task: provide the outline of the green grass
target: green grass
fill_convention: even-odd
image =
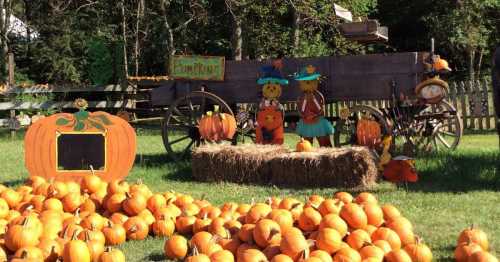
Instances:
[[[417,160],[417,168],[420,175],[420,181],[407,187],[400,187],[384,182],[372,189],[382,203],[391,203],[399,207],[403,214],[413,222],[416,232],[431,247],[436,261],[451,261],[456,239],[460,231],[472,223],[478,225],[488,234],[493,252],[500,257],[500,155],[498,149],[498,137],[494,134],[470,134],[465,136],[457,151],[424,156]],[[304,197],[313,193],[330,196],[341,188],[310,188],[298,190],[268,186],[240,185],[229,183],[203,183],[192,181],[189,162],[173,162],[166,157],[159,132],[139,130],[137,159],[136,164],[127,180],[134,181],[140,178],[155,191],[167,191],[171,190],[191,194],[196,197],[204,196],[213,203],[219,205],[227,201],[250,202],[254,197],[257,202],[271,195]],[[13,140],[8,139],[7,133],[0,133],[0,149],[3,172],[0,178],[0,183],[16,187],[28,177],[24,168],[22,134],[18,134],[19,139]],[[120,246],[126,255],[128,261],[164,261],[163,250],[164,239],[149,238],[145,241],[132,241]],[[289,145],[295,145],[296,136],[290,135],[286,137]]]

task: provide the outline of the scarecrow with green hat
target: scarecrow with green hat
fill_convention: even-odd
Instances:
[[[297,103],[301,119],[297,125],[296,132],[302,137],[312,143],[314,138],[316,137],[321,147],[331,147],[330,135],[332,135],[334,131],[332,124],[328,120],[324,118],[324,107],[325,101],[323,95],[318,91],[319,81],[322,75],[317,72],[315,66],[309,65],[295,75],[294,79],[299,82],[299,87],[303,93],[298,99]]]
[[[256,143],[263,144],[283,144],[284,140],[283,116],[283,107],[278,100],[282,93],[282,85],[288,85],[288,80],[282,77],[278,63],[273,62],[273,65],[269,66],[265,66],[261,68],[261,77],[258,79],[257,83],[262,86],[262,98],[259,104],[259,110],[257,114],[256,139]]]

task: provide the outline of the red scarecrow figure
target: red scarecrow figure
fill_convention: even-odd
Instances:
[[[296,75],[294,79],[299,82],[299,87],[303,93],[298,99],[297,103],[301,119],[297,126],[296,132],[302,137],[312,143],[314,138],[316,137],[321,147],[331,147],[330,135],[335,131],[332,125],[324,116],[324,107],[325,103],[323,95],[318,91],[319,81],[321,75],[317,73],[315,67],[311,65],[309,65]]]

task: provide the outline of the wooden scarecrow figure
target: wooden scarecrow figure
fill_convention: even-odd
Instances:
[[[295,75],[294,79],[299,82],[299,87],[303,93],[298,99],[297,103],[301,119],[297,125],[296,132],[302,137],[312,143],[314,138],[316,137],[321,147],[330,147],[332,146],[330,138],[334,131],[332,124],[328,120],[324,118],[324,107],[325,103],[323,95],[318,90],[319,82],[321,75],[317,73],[315,67],[311,65],[309,65]]]
[[[262,77],[258,79],[257,83],[262,86],[262,93],[263,97],[259,104],[257,116],[256,139],[256,143],[261,144],[275,144],[280,145],[284,143],[283,112],[283,107],[278,100],[282,93],[282,85],[288,85],[288,80],[283,78],[280,71],[277,63],[273,62],[273,66],[265,66],[261,68]]]

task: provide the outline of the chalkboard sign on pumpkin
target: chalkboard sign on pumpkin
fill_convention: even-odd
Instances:
[[[85,100],[79,98],[74,105],[80,110],[74,114],[62,113],[56,114],[42,119],[30,126],[25,137],[25,164],[30,175],[35,175],[62,181],[73,180],[78,180],[87,175],[94,173],[106,181],[110,181],[122,179],[127,176],[134,163],[136,151],[136,137],[134,129],[125,121],[121,118],[104,112],[90,112],[86,111],[87,104]]]

